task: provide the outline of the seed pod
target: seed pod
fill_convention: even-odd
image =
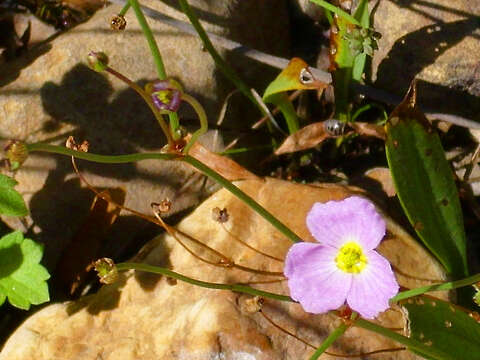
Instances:
[[[126,20],[123,15],[118,14],[118,15],[113,16],[110,22],[110,26],[112,30],[121,31],[125,29],[127,24]]]

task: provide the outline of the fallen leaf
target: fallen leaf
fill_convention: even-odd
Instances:
[[[217,154],[209,150],[197,141],[189,150],[189,155],[200,161],[230,181],[239,180],[255,179],[259,181],[259,177],[249,171],[228,157]]]
[[[324,122],[317,122],[304,127],[299,130],[295,133],[287,137],[285,140],[275,152],[276,155],[295,152],[312,148],[316,146],[322,142],[331,136],[325,131]]]
[[[376,137],[380,139],[385,140],[386,136],[385,131],[383,126],[375,124],[362,122],[352,122],[348,124],[351,128],[361,135],[371,136]]]

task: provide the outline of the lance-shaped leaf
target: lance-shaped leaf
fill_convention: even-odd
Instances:
[[[308,67],[308,64],[300,58],[293,58],[282,72],[269,84],[263,96],[264,103],[271,103],[279,107],[286,120],[290,133],[293,133],[298,130],[298,121],[296,113],[292,104],[284,92],[295,90],[317,90],[322,91],[329,85],[325,83],[315,78],[315,77]]]
[[[331,136],[326,132],[325,127],[323,122],[318,122],[306,126],[301,129],[297,132],[287,137],[285,140],[275,152],[276,155],[295,152],[312,148],[318,145],[326,139]]]
[[[406,300],[401,305],[407,318],[407,326],[408,336],[413,339],[421,342],[428,346],[433,347],[441,351],[448,356],[446,359],[478,359],[480,352],[480,324],[473,318],[459,308],[454,306],[448,302],[426,296]]]
[[[408,218],[418,235],[424,243],[436,256],[445,267],[448,273],[458,278],[467,275],[466,244],[462,213],[452,171],[447,161],[438,135],[425,117],[416,107],[416,88],[414,82],[410,88],[404,100],[391,114],[386,125],[386,150],[387,158],[399,199]]]

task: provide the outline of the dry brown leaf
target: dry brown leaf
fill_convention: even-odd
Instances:
[[[230,158],[212,152],[202,145],[197,141],[191,148],[189,151],[189,155],[195,158],[217,172],[230,181],[239,180],[257,180],[261,179],[243,167]]]
[[[281,145],[275,152],[276,155],[295,152],[312,148],[316,146],[331,136],[325,131],[324,122],[317,122],[304,127],[299,130],[295,133],[287,137]]]
[[[378,125],[369,123],[359,122],[351,122],[353,123],[349,123],[349,126],[355,130],[355,131],[361,135],[371,136],[376,137],[380,139],[385,140],[386,136],[384,128],[382,125]]]
[[[387,195],[388,197],[392,197],[396,195],[396,190],[389,168],[378,167],[370,170],[365,173],[365,176],[374,180],[380,183],[383,190]]]

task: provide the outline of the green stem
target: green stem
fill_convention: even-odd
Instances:
[[[180,159],[188,163],[221,185],[244,202],[293,242],[300,242],[303,240],[252,198],[215,171],[196,159],[188,155],[182,157],[176,154],[162,153],[138,153],[126,155],[109,156],[105,155],[100,155],[76,151],[63,147],[54,145],[39,143],[33,144],[24,144],[29,152],[33,152],[38,151],[54,153],[65,155],[100,163],[126,163],[149,159],[172,160]]]
[[[198,19],[186,0],[178,0],[182,10],[189,19],[193,27],[194,27],[203,43],[204,46],[210,54],[221,71],[248,99],[258,107],[263,115],[267,115],[261,105],[252,94],[249,87],[245,84],[232,68],[225,62],[215,49],[209,38]]]
[[[137,0],[128,0],[136,16],[140,26],[148,43],[148,44],[156,65],[158,75],[160,80],[166,80],[166,73],[162,58],[160,53],[156,42],[152,32],[142,12],[139,4]]]
[[[480,274],[477,274],[470,277],[461,280],[450,282],[425,286],[405,291],[399,293],[389,301],[393,302],[397,302],[411,297],[416,296],[423,294],[427,292],[436,291],[445,291],[454,289],[474,284],[480,281]]]
[[[138,0],[128,0],[136,16],[142,30],[147,41],[155,63],[156,65],[158,76],[160,80],[165,80],[167,76],[162,58],[156,42],[152,32],[141,10]],[[174,139],[177,140],[179,136],[177,130],[179,127],[179,123],[178,116],[176,112],[172,112],[167,116],[169,116],[170,126]]]
[[[280,221],[252,198],[237,187],[235,185],[219,174],[198,160],[188,155],[187,155],[181,159],[188,163],[221,185],[249,206],[278,230],[293,242],[300,242],[303,240]]]
[[[127,2],[121,10],[118,15],[121,16],[125,16],[128,11],[129,10],[131,6],[130,3]]]
[[[426,345],[416,340],[406,337],[388,329],[374,323],[368,321],[364,319],[359,319],[355,321],[354,326],[355,326],[380,334],[408,347],[411,350],[416,350],[421,354],[427,356],[433,360],[437,360],[450,359],[451,357],[439,350],[434,347]]]
[[[192,136],[189,142],[185,147],[183,151],[184,154],[188,154],[188,151],[198,138],[200,136],[205,133],[208,129],[208,123],[207,116],[202,105],[194,98],[188,94],[182,93],[182,99],[191,105],[197,114],[199,118],[200,124],[200,128],[192,134]]]
[[[310,358],[310,360],[314,360],[318,359],[320,355],[324,353],[331,345],[334,341],[344,334],[348,327],[345,323],[342,323],[341,325],[332,332],[329,335],[324,341],[317,349],[314,353]]]
[[[125,155],[107,156],[109,155],[101,155],[72,150],[65,147],[41,143],[36,143],[32,144],[26,144],[27,150],[30,152],[37,152],[39,151],[59,154],[64,155],[99,163],[108,163],[110,164],[127,163],[150,159],[169,160],[173,160],[179,157],[178,155],[165,153],[137,153]]]
[[[245,285],[233,284],[212,283],[194,279],[180,274],[164,268],[141,263],[130,263],[126,262],[117,264],[116,265],[118,271],[125,271],[130,269],[164,275],[190,284],[206,288],[224,290],[247,294],[277,300],[291,302],[295,302],[288,296],[263,291]]]
[[[346,19],[352,23],[353,24],[363,27],[361,23],[354,18],[354,17],[338,7],[331,4],[326,1],[322,0],[309,0],[312,2],[332,12],[341,17]]]
[[[226,150],[218,154],[223,155],[230,155],[248,152],[252,151],[267,150],[271,150],[273,146],[269,145],[261,145],[257,146],[248,147],[240,148],[235,148]]]

